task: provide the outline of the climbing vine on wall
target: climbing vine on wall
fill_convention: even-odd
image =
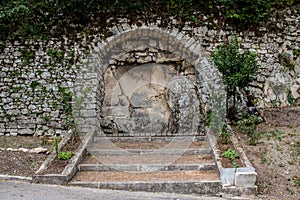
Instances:
[[[192,23],[198,24],[203,22],[203,15],[209,16],[206,20],[212,21],[214,20],[224,21],[223,25],[229,24],[236,28],[246,28],[252,27],[258,24],[262,21],[267,21],[269,17],[276,13],[275,11],[286,7],[294,6],[294,8],[299,10],[300,1],[290,0],[212,0],[205,1],[201,0],[105,0],[101,1],[93,0],[17,0],[13,1],[9,0],[2,0],[0,6],[0,41],[4,41],[8,39],[37,37],[47,39],[65,34],[74,35],[79,32],[86,31],[93,31],[95,26],[104,30],[107,26],[107,18],[125,17],[129,19],[131,23],[140,23],[140,21],[147,23],[160,19],[162,26],[170,21],[170,17],[174,17],[183,24],[188,21]]]

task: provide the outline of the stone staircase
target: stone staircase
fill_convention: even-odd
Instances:
[[[101,137],[94,137],[93,141],[87,148],[87,154],[82,162],[78,166],[78,172],[68,185],[97,188],[136,191],[161,192],[182,193],[208,195],[219,195],[222,191],[222,184],[215,163],[213,159],[211,150],[207,144],[205,135],[195,137],[147,137],[121,137],[117,138]]]

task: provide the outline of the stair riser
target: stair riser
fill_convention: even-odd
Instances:
[[[184,141],[188,142],[197,141],[204,141],[206,140],[206,136],[196,136],[190,137],[192,136],[184,137],[144,137],[115,137],[97,136],[97,134],[94,138],[94,142],[104,142],[102,141],[117,142],[121,141],[124,142],[164,142],[177,141],[181,142]]]
[[[174,171],[195,170],[204,170],[202,171],[209,170],[214,170],[217,168],[216,167],[213,162],[212,164],[198,165],[200,164],[180,165],[133,165],[135,164],[129,165],[101,165],[97,164],[93,165],[94,164],[82,164],[78,166],[79,171],[95,171],[99,172],[120,171],[126,171],[139,172],[160,171]]]
[[[152,149],[147,150],[143,149],[144,150],[138,149],[134,149],[110,150],[100,150],[88,149],[88,151],[91,155],[102,156],[113,156],[128,155],[132,154],[139,155],[196,155],[203,156],[211,154],[211,151],[212,150],[204,148],[206,149],[168,149],[150,150]]]
[[[200,182],[128,182],[130,183],[124,182],[110,182],[106,183],[100,182],[99,183],[93,182],[78,182],[70,183],[69,185],[82,187],[86,187],[102,189],[122,190],[133,191],[159,192],[175,193],[184,194],[191,194],[210,195],[214,195],[219,194],[222,190],[221,182],[217,181],[202,181]]]

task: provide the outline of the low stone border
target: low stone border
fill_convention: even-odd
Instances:
[[[221,162],[222,158],[220,154],[220,151],[217,146],[217,140],[216,136],[212,133],[208,132],[207,137],[208,143],[211,147],[213,153],[213,157],[216,163],[220,176],[222,183],[223,188],[223,192],[228,195],[235,196],[251,196],[257,194],[256,178],[257,174],[254,167],[251,164],[245,153],[239,144],[237,139],[232,129],[231,130],[231,136],[230,138],[235,148],[241,156],[241,160],[245,167],[235,168],[224,168]]]
[[[174,193],[183,194],[197,194],[201,195],[220,196],[219,192],[222,190],[221,185],[219,181],[162,181],[164,182],[156,181],[147,182],[141,181],[136,181],[134,182],[81,182],[69,183],[70,186],[81,187],[85,187],[101,189],[123,190],[130,191],[134,191],[157,192]]]
[[[47,168],[50,163],[54,160],[56,156],[55,152],[52,152],[45,161],[40,168],[35,174],[32,178],[33,182],[39,183],[56,184],[67,184],[76,173],[78,169],[77,168],[78,165],[82,160],[86,152],[87,145],[92,141],[94,134],[94,132],[90,133],[86,133],[84,137],[80,137],[83,138],[82,144],[80,148],[71,159],[69,163],[65,168],[61,174],[46,174],[42,175],[42,174]],[[59,152],[67,142],[68,142],[71,137],[72,133],[68,133],[59,144],[58,147]]]
[[[30,177],[19,176],[7,175],[0,174],[0,180],[5,180],[16,181],[31,182],[32,182],[32,178]]]

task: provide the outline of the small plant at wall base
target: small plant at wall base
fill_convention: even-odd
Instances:
[[[229,149],[221,155],[225,158],[227,158],[232,161],[240,157],[238,153],[234,150],[230,149]]]
[[[257,61],[256,53],[246,50],[243,54],[240,50],[241,42],[235,36],[235,38],[228,43],[229,44],[224,44],[220,46],[213,52],[212,57],[219,71],[221,72],[223,81],[226,86],[226,92],[227,96],[226,101],[227,118],[232,118],[235,116],[230,116],[229,109],[228,101],[232,96],[233,100],[233,104],[230,110],[235,110],[235,104],[236,94],[237,88],[242,89],[248,86],[253,80],[255,75],[259,69],[259,65]]]
[[[63,152],[59,152],[58,155],[58,160],[68,160],[72,157],[74,153],[71,151],[61,151]]]
[[[240,167],[236,161],[234,160],[240,158],[240,156],[235,150],[229,149],[221,155],[224,156],[222,157],[229,159],[231,161],[234,168],[238,168]]]
[[[247,135],[249,144],[252,145],[256,145],[259,141],[261,137],[261,134],[256,132],[257,126],[257,125],[263,121],[264,120],[260,117],[256,115],[252,115],[247,118],[245,118],[239,121],[238,124],[239,129],[241,130]]]
[[[294,106],[295,104],[295,98],[293,98],[292,94],[291,89],[288,88],[287,91],[287,99],[290,105],[290,106]]]
[[[70,129],[74,127],[73,115],[72,110],[72,104],[71,104],[73,97],[73,92],[68,88],[63,87],[59,86],[58,88],[59,88],[61,103],[62,107],[65,112],[67,119],[65,126]]]
[[[231,134],[227,124],[226,123],[222,123],[221,131],[220,129],[218,136],[220,137],[218,137],[220,142],[223,144],[227,144],[229,141]]]
[[[56,134],[56,130],[55,132],[53,144],[54,151],[56,154],[58,158],[58,152],[59,154],[58,149],[58,138]]]

